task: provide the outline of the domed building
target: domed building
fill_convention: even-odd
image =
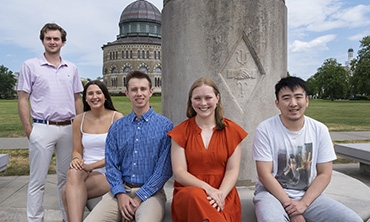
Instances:
[[[161,63],[161,12],[152,4],[145,0],[136,0],[125,8],[121,15],[119,23],[119,33],[115,42],[109,42],[102,46],[103,52],[103,81],[107,86],[110,93],[117,94],[122,94],[125,90],[125,78],[128,72],[132,70],[139,70],[148,74],[151,78],[155,94],[161,92],[161,74],[162,70]]]

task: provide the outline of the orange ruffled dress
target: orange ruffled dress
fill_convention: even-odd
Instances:
[[[238,125],[225,117],[224,122],[226,127],[222,130],[215,129],[211,139],[207,150],[204,145],[201,135],[201,130],[195,122],[195,117],[188,119],[181,123],[167,134],[182,147],[185,149],[188,171],[199,179],[204,181],[216,188],[220,186],[223,179],[228,158],[232,155],[237,145],[248,135],[246,131]],[[191,186],[184,187],[179,183],[175,181],[174,185],[173,198],[171,209],[172,218],[174,222],[200,222],[207,219],[210,222],[220,222],[225,221],[236,222],[241,221],[241,205],[238,193],[235,186],[233,188],[225,199],[225,209],[219,212],[209,204],[206,192],[202,189],[197,187]]]

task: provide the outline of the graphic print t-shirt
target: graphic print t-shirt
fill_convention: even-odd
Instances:
[[[272,174],[277,180],[291,198],[298,198],[302,197],[316,175],[316,164],[333,161],[336,157],[328,129],[324,124],[305,116],[305,122],[303,128],[297,132],[291,132],[281,122],[279,114],[264,121],[257,127],[254,138],[253,147],[253,159],[257,161],[273,161],[273,170]],[[256,190],[264,184],[257,180],[256,186]]]
[[[290,147],[285,150],[282,149],[278,151],[278,165],[277,173],[275,177],[283,188],[289,189],[300,190],[306,190],[308,189],[310,178],[312,165],[312,143],[307,143],[303,145],[299,145],[295,147]]]

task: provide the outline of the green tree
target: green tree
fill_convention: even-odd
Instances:
[[[351,70],[353,71],[353,75],[350,79],[351,88],[352,87],[355,94],[368,95],[370,95],[370,36],[366,36],[359,42],[361,43],[357,58],[352,61],[351,66]]]
[[[319,94],[318,86],[317,85],[317,81],[315,77],[315,76],[316,75],[312,76],[306,80],[307,90],[307,95],[316,96]]]
[[[321,98],[329,98],[332,100],[339,98],[347,97],[349,88],[349,72],[344,69],[341,64],[336,61],[336,59],[330,58],[325,60],[322,66],[318,68],[317,72],[314,77],[317,82],[318,92]]]
[[[8,68],[3,65],[1,65],[0,68],[0,98],[3,99],[14,98],[14,97],[16,93],[14,87],[17,81],[12,72]]]

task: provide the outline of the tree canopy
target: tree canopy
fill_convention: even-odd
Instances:
[[[351,86],[352,87],[355,94],[368,95],[370,95],[370,36],[365,36],[360,42],[360,49],[359,49],[357,58],[352,61],[351,66],[351,70],[353,71],[353,75],[350,82]]]
[[[318,95],[322,98],[329,98],[332,100],[340,98],[345,98],[348,96],[349,88],[349,72],[345,69],[344,69],[342,65],[336,61],[336,59],[330,58],[325,60],[322,66],[318,68],[316,73],[311,81],[315,83]]]
[[[0,98],[3,99],[14,98],[16,93],[14,87],[17,81],[13,74],[13,72],[3,65],[1,65],[0,68]]]

